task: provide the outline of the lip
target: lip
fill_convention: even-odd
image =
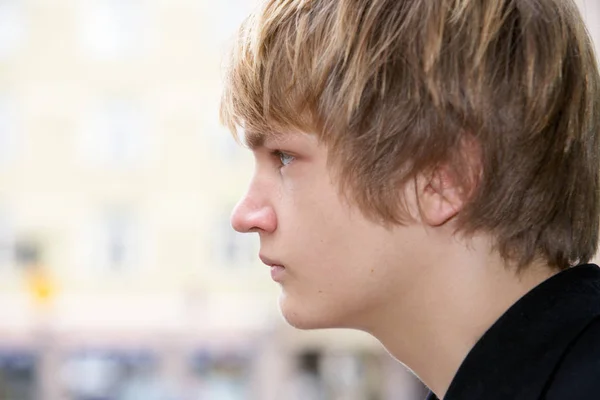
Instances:
[[[277,260],[271,259],[263,255],[259,255],[259,257],[263,263],[271,268],[271,276],[273,280],[277,282],[281,282],[285,273],[285,268],[281,262]]]
[[[285,272],[285,267],[281,266],[273,265],[275,266],[271,266],[271,276],[274,281],[280,283],[283,279]]]

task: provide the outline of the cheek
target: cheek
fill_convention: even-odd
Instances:
[[[324,263],[318,262],[305,264],[305,268],[284,286],[279,301],[281,311],[288,323],[297,328],[303,329],[324,328],[361,328],[372,313],[386,303],[386,290],[381,286],[385,283],[373,268],[353,259],[353,254],[345,253],[337,256]]]
[[[377,254],[373,254],[377,249],[383,228],[375,225],[365,219],[357,208],[351,206],[341,200],[336,189],[326,175],[308,180],[284,180],[278,209],[280,234],[302,269],[297,273],[309,275],[318,283],[324,286],[323,290],[328,290],[337,284],[348,281],[349,285],[353,286],[355,281],[359,282],[370,274],[371,263],[376,262]]]
[[[339,235],[340,230],[348,227],[349,219],[349,212],[348,208],[340,199],[333,187],[320,180],[315,180],[306,185],[297,185],[290,188],[290,206],[298,217],[298,223],[305,225],[316,232],[323,238],[330,238]]]
[[[369,237],[362,235],[365,231],[348,223],[348,220],[337,220],[331,217],[319,221],[319,225],[315,226],[307,241],[298,246],[298,255],[302,260],[299,264],[303,266],[300,272],[309,283],[307,288],[319,295],[331,296],[339,300],[344,297],[353,296],[369,295],[371,288],[378,286],[378,282],[387,276],[389,267],[384,260],[385,254],[380,251],[378,242],[374,241]]]

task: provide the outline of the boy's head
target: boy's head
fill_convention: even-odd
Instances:
[[[234,215],[234,227],[261,232],[261,244],[274,243],[288,229],[287,235],[303,233],[304,220],[298,218],[289,229],[280,214],[289,211],[288,219],[306,212],[297,207],[320,209],[319,184],[295,185],[301,174],[315,174],[310,157],[295,147],[323,153],[328,179],[333,184],[350,222],[356,210],[379,233],[392,232],[420,221],[421,228],[450,229],[465,238],[482,232],[490,237],[492,247],[509,264],[524,268],[536,259],[560,270],[592,258],[598,241],[599,189],[598,131],[600,123],[600,81],[592,46],[576,6],[569,0],[269,0],[243,24],[227,72],[221,112],[223,121],[233,130],[244,129],[247,143],[257,154],[257,171],[250,190]],[[340,237],[322,258],[330,262],[330,252],[343,251],[344,225],[330,231]],[[278,161],[289,143],[291,147],[281,160],[289,170],[272,175],[266,162]],[[314,235],[329,222],[329,210],[315,216]],[[250,214],[271,222],[268,230],[249,221]],[[431,191],[439,196],[435,199],[426,197]]]

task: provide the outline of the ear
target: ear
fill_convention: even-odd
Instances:
[[[456,216],[464,206],[465,197],[462,188],[459,184],[453,177],[448,168],[442,167],[438,167],[430,173],[421,175],[417,179],[417,191],[419,210],[422,221],[431,226],[441,226]]]

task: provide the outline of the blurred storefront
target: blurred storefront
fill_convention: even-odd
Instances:
[[[314,338],[307,344],[294,334],[290,336],[287,328],[283,327],[280,333],[255,332],[247,335],[246,339],[201,341],[191,335],[177,334],[162,335],[154,333],[126,335],[89,333],[80,335],[47,333],[26,338],[20,334],[17,341],[3,340],[5,348],[0,350],[0,398],[26,400],[153,400],[236,400],[267,399],[363,400],[420,399],[424,394],[422,386],[380,348],[366,340],[360,340],[352,344],[333,345],[329,343],[339,332],[328,338]]]

